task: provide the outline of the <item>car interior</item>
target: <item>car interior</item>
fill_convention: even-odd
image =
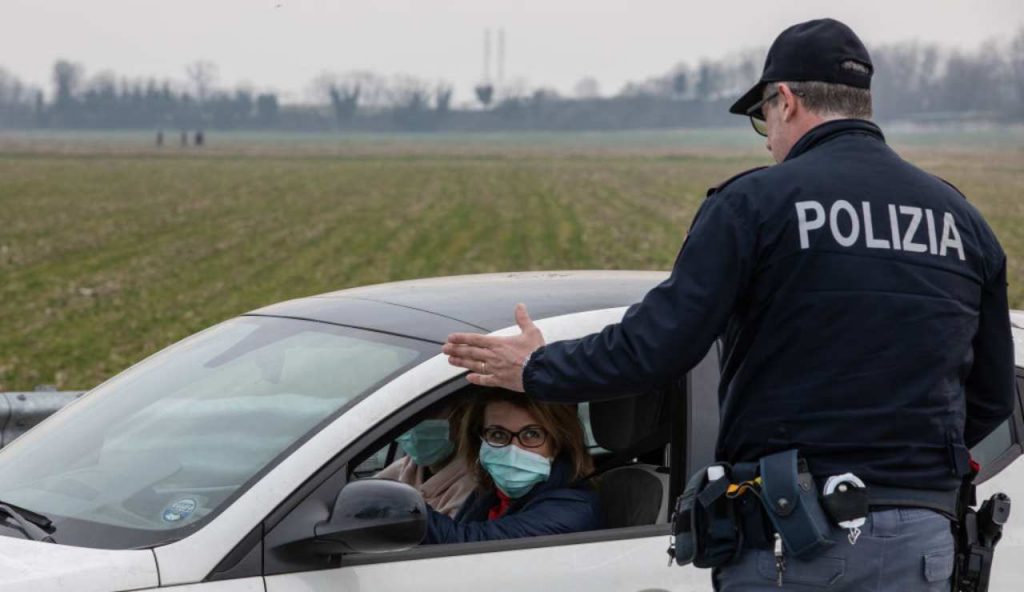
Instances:
[[[669,452],[671,436],[671,409],[667,390],[656,390],[638,395],[578,405],[578,413],[586,435],[588,449],[594,460],[596,470],[589,479],[600,494],[605,529],[667,523],[669,492]],[[425,419],[422,412],[405,421],[384,440],[369,449],[369,455],[353,469],[350,479],[355,480],[374,477],[380,470],[402,457],[403,453],[395,441],[397,434]],[[458,399],[472,396],[479,391],[479,387],[468,386],[449,396]]]

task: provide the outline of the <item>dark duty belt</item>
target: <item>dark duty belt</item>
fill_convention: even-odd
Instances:
[[[893,508],[917,508],[934,510],[953,520],[957,514],[957,508],[959,489],[943,491],[902,488],[868,484],[868,498],[871,511]],[[770,523],[760,503],[751,496],[742,496],[739,506],[740,522],[743,533],[743,547],[750,549],[771,549],[773,541]]]
[[[930,509],[941,513],[952,519],[956,518],[959,489],[944,491],[901,488],[868,484],[868,491],[869,506],[873,509],[888,507],[908,507]]]

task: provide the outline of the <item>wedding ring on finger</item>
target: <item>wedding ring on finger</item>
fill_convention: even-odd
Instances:
[[[486,374],[486,369],[487,365],[486,362],[482,362],[481,365],[480,373],[482,374]]]

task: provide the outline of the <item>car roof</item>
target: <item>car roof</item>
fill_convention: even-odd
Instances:
[[[635,271],[548,271],[498,273],[431,278],[380,284],[354,288],[278,303],[253,311],[247,314],[299,318],[363,328],[442,343],[448,334],[455,331],[490,332],[514,324],[513,310],[516,303],[526,303],[532,318],[537,319],[593,310],[626,306],[638,302],[644,294],[667,277],[667,272]]]

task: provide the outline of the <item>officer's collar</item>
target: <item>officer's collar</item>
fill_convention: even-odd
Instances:
[[[815,127],[803,135],[792,148],[784,160],[790,160],[841,134],[852,133],[864,133],[885,142],[885,139],[880,128],[872,122],[860,119],[844,119],[829,121]]]

